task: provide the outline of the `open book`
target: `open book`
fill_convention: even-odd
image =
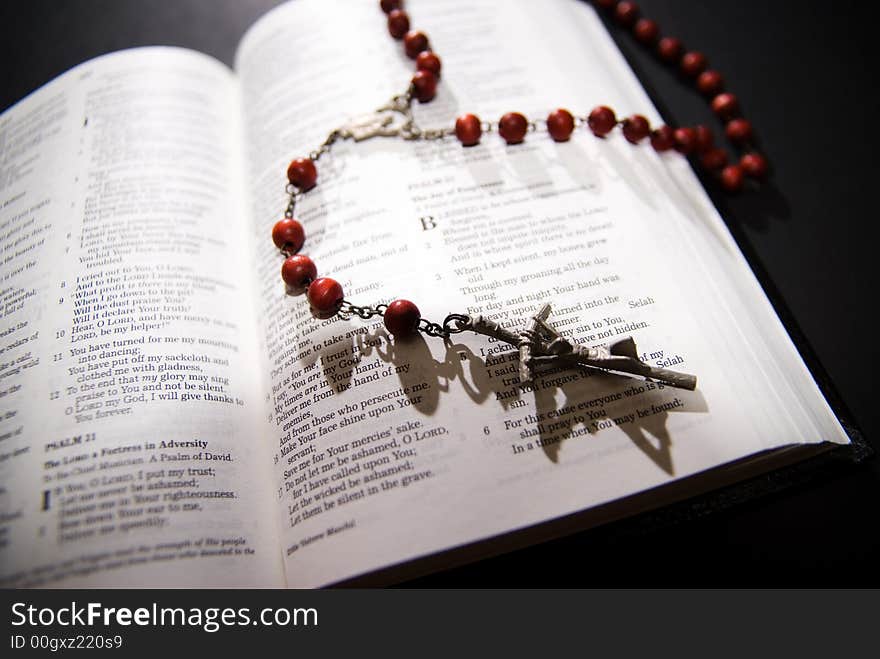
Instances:
[[[451,312],[487,315],[514,329],[547,301],[564,336],[593,346],[632,335],[645,362],[698,375],[695,392],[586,369],[554,370],[520,386],[515,350],[481,335],[390,340],[379,320],[313,320],[303,297],[286,296],[269,232],[285,208],[285,165],[319,145],[329,131],[406,89],[413,64],[386,35],[385,16],[373,1],[345,4],[299,0],[268,13],[242,38],[234,71],[203,54],[174,48],[141,48],[86,61],[0,115],[0,583],[9,586],[321,586],[404,565],[431,570],[442,551],[474,557],[543,535],[636,513],[849,442],[704,190],[682,157],[628,144],[618,133],[601,141],[582,128],[565,144],[539,134],[509,148],[493,135],[465,150],[453,139],[416,144],[384,139],[340,143],[320,163],[319,185],[296,208],[307,235],[304,251],[360,305],[409,298],[434,322]],[[421,126],[446,127],[465,111],[493,120],[511,110],[538,117],[560,106],[582,115],[600,103],[662,121],[590,6],[577,1],[529,2],[411,0],[407,9],[444,59],[438,98],[415,109]]]

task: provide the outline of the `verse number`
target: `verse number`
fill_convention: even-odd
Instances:
[[[490,430],[488,426],[484,426],[483,431],[485,436],[490,434]]]

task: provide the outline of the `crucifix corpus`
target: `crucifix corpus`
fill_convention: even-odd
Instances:
[[[480,315],[453,314],[448,319],[456,332],[469,330],[509,344],[519,350],[519,376],[522,383],[533,381],[536,366],[582,366],[642,377],[666,385],[689,390],[696,389],[696,376],[667,369],[655,367],[639,359],[635,342],[630,336],[602,346],[590,347],[570,341],[564,337],[547,321],[551,312],[551,304],[544,304],[532,318],[527,327],[517,332],[505,328],[490,318]]]

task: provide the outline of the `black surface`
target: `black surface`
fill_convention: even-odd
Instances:
[[[877,379],[871,371],[879,354],[871,306],[877,302],[876,220],[878,96],[872,75],[878,63],[869,2],[754,2],[645,0],[639,5],[669,33],[707,54],[712,66],[721,70],[751,120],[774,167],[772,183],[761,190],[732,198],[709,191],[757,270],[765,271],[869,441],[880,438],[878,405],[870,403]],[[523,585],[764,584],[880,584],[878,525],[880,517],[880,463],[875,459],[853,468],[830,470],[808,482],[707,517],[636,534],[599,529],[420,579],[418,585]],[[138,45],[171,44],[199,49],[229,63],[240,34],[274,3],[268,0],[233,2],[102,0],[63,2],[30,1],[0,3],[0,59],[3,63],[0,105],[3,109],[72,66],[101,53]],[[668,121],[678,124],[712,121],[703,101],[618,27],[609,28]]]

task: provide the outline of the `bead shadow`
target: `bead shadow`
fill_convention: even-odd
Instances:
[[[449,392],[454,381],[458,381],[469,398],[480,405],[497,392],[508,390],[502,385],[500,376],[492,379],[488,365],[466,345],[446,340],[444,357],[442,361],[435,360],[422,333],[405,339],[392,339],[381,325],[376,324],[365,333],[357,334],[353,341],[361,358],[373,355],[393,366],[412,406],[422,414],[433,415],[438,407],[441,393]],[[518,389],[516,395],[499,401],[506,410],[520,397]]]
[[[321,364],[325,379],[331,383],[334,395],[349,388],[351,385],[354,373],[354,366],[340,369],[338,365],[338,360],[328,361],[321,359]],[[350,354],[354,354],[355,341],[352,336],[347,339],[342,339],[332,345],[332,353],[336,353],[343,350]]]
[[[333,202],[335,185],[344,185],[343,181],[349,167],[348,162],[351,158],[347,157],[343,150],[347,145],[341,145],[334,154],[320,160],[318,185],[306,192],[297,202],[293,217],[303,225],[306,236],[306,241],[303,248],[299,253],[307,255],[318,263],[321,257],[319,250],[325,241],[334,237],[334,227],[330,227],[330,218],[337,214],[342,202],[338,198]],[[330,187],[322,184],[322,180],[331,181]],[[319,269],[318,276],[324,276]],[[326,196],[330,192],[330,199]]]
[[[714,204],[729,225],[737,221],[760,233],[766,233],[770,230],[772,221],[790,221],[792,217],[790,204],[779,188],[772,181],[766,181],[759,187],[754,188],[748,187],[741,196],[733,198],[714,189],[710,182],[703,180],[704,186],[709,192]]]
[[[453,381],[458,381],[469,398],[477,404],[482,404],[498,390],[493,384],[501,384],[500,379],[493,380],[484,361],[466,345],[445,340],[446,349],[443,361],[435,360],[425,339],[420,333],[403,340],[394,339],[390,344],[389,360],[395,365],[402,386],[409,391],[408,396],[412,405],[423,414],[429,415],[434,413],[439,404],[440,394],[450,392]],[[502,405],[506,410],[512,401],[518,399],[518,395],[513,398],[503,400]],[[401,368],[409,363],[410,369]]]
[[[440,385],[431,351],[423,336],[418,333],[404,341],[393,340],[388,342],[389,357],[388,361],[392,363],[411,405],[424,415],[432,415],[436,412],[440,398]]]
[[[597,194],[601,192],[603,188],[602,178],[597,174],[598,168],[580,143],[583,135],[574,134],[568,141],[560,143],[554,142],[556,158],[551,162],[566,170],[572,178],[583,190]]]
[[[645,139],[641,145],[624,145],[631,150],[626,158],[621,154],[617,145],[611,142],[618,140],[625,141],[621,135],[612,134],[611,136],[599,139],[599,157],[598,164],[612,177],[626,182],[630,190],[636,194],[647,206],[654,208],[658,207],[657,192],[650,186],[645,184],[645,180],[649,178],[651,168],[644,166],[642,159],[651,155],[643,151],[651,148]]]
[[[507,183],[512,179],[519,183],[526,185],[549,182],[550,186],[554,186],[554,179],[547,174],[546,163],[539,148],[523,142],[523,144],[508,146],[506,156],[499,164],[500,173]]]
[[[401,385],[405,392],[409,405],[425,415],[434,415],[439,404],[440,387],[430,350],[420,333],[405,342],[393,342],[384,328],[377,323],[365,333],[357,334],[355,339],[359,361],[374,354],[383,362],[390,364],[399,377]]]

